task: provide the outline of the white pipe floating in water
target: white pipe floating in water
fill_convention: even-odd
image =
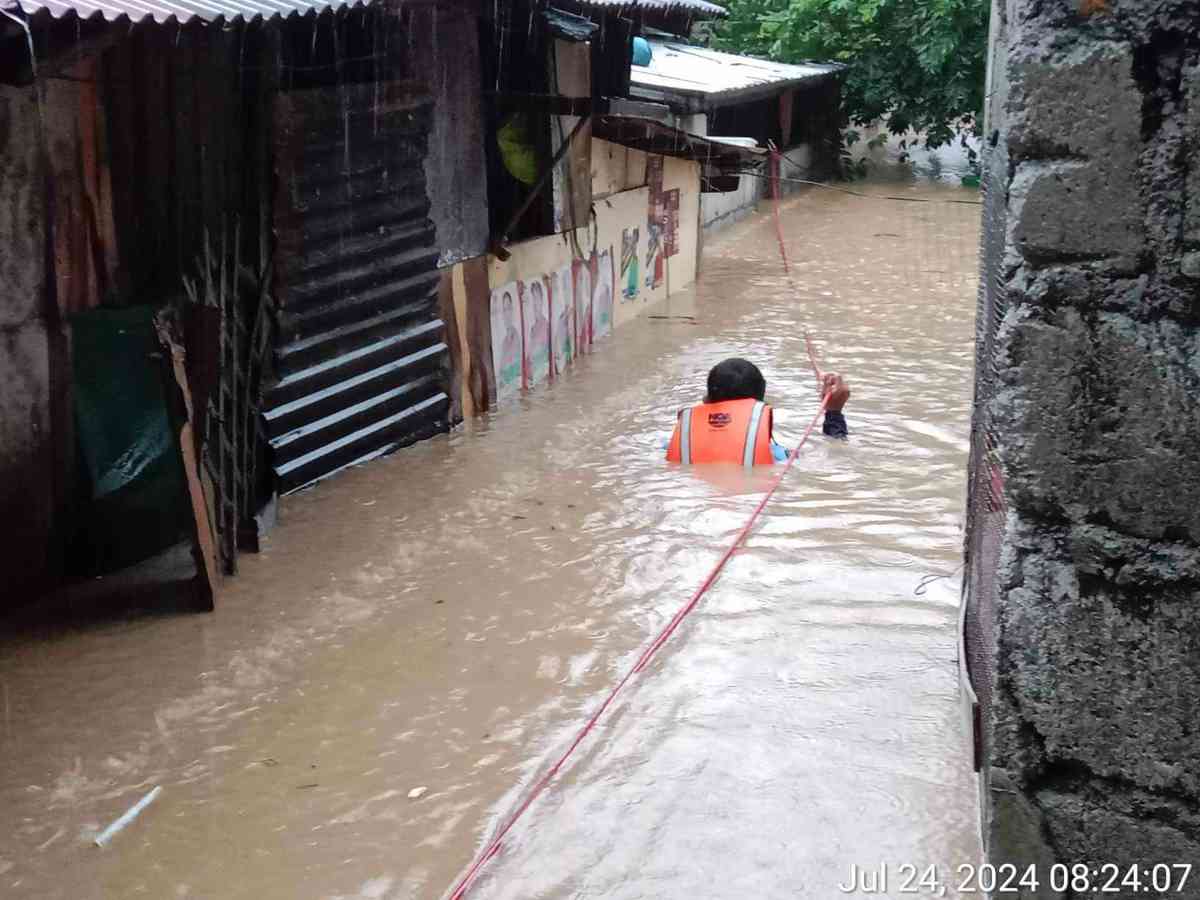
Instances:
[[[127,826],[147,807],[155,800],[162,790],[161,786],[156,786],[136,804],[110,825],[96,837],[94,842],[96,846],[103,847],[107,845],[113,837]]]

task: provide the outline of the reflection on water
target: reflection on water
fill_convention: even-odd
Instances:
[[[828,364],[853,382],[848,444],[814,436],[747,543],[699,606],[505,842],[473,897],[833,897],[852,863],[960,864],[978,856],[970,757],[957,721],[955,643],[957,589],[949,578],[913,594],[925,574],[953,571],[959,560],[970,392],[976,207],[882,202],[814,190],[787,203],[786,224],[800,295],[782,278],[770,220],[757,218],[707,245],[703,282],[663,310],[697,319],[653,319],[625,327],[561,381],[484,420],[335,479],[284,504],[282,524],[259,557],[246,557],[213,616],[156,617],[78,631],[10,636],[0,647],[0,887],[5,897],[438,898],[647,642],[695,588],[757,502],[760,474],[679,472],[660,461],[674,410],[699,398],[707,368],[730,354],[753,358],[764,370],[785,444],[797,438],[817,404],[801,331],[810,326]],[[103,852],[86,841],[157,783],[165,788],[155,805]],[[923,187],[923,197],[970,197],[954,188]]]

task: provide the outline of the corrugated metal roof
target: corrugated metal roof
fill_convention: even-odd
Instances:
[[[833,63],[785,64],[673,42],[651,42],[652,58],[649,66],[633,66],[631,72],[632,95],[639,98],[659,100],[668,99],[673,95],[701,98],[705,101],[729,99],[751,93],[768,93],[809,79],[823,77],[839,71],[844,67]]]
[[[697,18],[721,18],[727,15],[726,8],[704,0],[576,0],[581,6],[588,7],[629,10],[636,9],[652,10],[658,12],[669,11],[690,14]]]
[[[182,24],[197,20],[205,22],[282,18],[321,12],[325,10],[370,4],[373,0],[0,0],[0,7],[12,14],[22,13],[31,20],[44,16],[59,18],[75,15],[84,20],[99,17],[111,22],[124,21],[135,23],[151,20],[160,23],[175,21]]]

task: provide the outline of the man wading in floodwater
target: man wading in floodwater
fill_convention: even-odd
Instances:
[[[764,401],[766,386],[764,376],[753,363],[741,358],[730,358],[713,367],[707,378],[707,393],[704,403],[681,411],[667,450],[667,461],[689,464],[710,463],[736,463],[747,467],[785,461],[789,451],[774,441],[772,433],[773,411]],[[823,396],[829,395],[822,432],[827,436],[845,439],[849,433],[842,410],[850,395],[850,388],[839,374],[816,371],[818,384]]]

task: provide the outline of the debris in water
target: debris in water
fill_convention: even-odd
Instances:
[[[428,788],[424,786],[420,786],[409,791],[407,796],[411,800],[418,800],[428,792]]]
[[[109,843],[113,837],[131,823],[162,791],[161,786],[156,786],[136,804],[104,830],[94,841],[96,846],[103,847]]]
[[[37,851],[40,852],[44,851],[65,834],[65,829],[60,827],[50,838],[37,847]]]

